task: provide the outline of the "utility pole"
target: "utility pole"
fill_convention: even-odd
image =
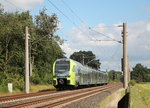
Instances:
[[[29,93],[29,49],[28,40],[29,39],[28,35],[29,37],[28,28],[26,25],[25,32],[25,92],[28,93]]]
[[[126,37],[126,23],[123,23],[123,68],[124,80],[124,84],[123,84],[125,89],[127,89],[128,83],[128,69],[127,66],[128,68],[127,63],[127,44],[126,40],[127,42]]]

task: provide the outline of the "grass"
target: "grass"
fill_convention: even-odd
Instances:
[[[23,94],[24,92],[19,91],[21,90],[16,90],[14,91],[12,92],[14,93],[5,92],[1,92],[0,90],[0,96],[7,96],[12,95]]]
[[[136,84],[136,85],[131,87],[131,108],[150,108],[150,83],[144,83],[142,84]]]
[[[54,90],[55,89],[54,86],[50,85],[31,85],[30,92],[32,93],[36,92],[47,91]]]
[[[54,86],[50,85],[30,85],[30,93],[34,93],[38,92],[47,91],[54,90],[55,89]],[[7,92],[1,92],[0,90],[0,96],[6,96],[11,95],[24,94],[25,92],[19,90],[15,90],[11,93]]]

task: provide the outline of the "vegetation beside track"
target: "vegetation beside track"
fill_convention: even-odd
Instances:
[[[42,92],[52,90],[56,89],[53,87],[55,86],[50,85],[31,85],[30,92],[31,93]],[[9,93],[7,90],[2,92],[0,90],[0,96],[5,96],[12,95],[23,94],[25,93],[21,91],[17,89],[18,90],[14,90],[13,93]]]
[[[131,108],[150,108],[150,83],[143,83],[141,84],[137,84],[131,87],[131,92],[130,90],[131,94]]]
[[[40,92],[44,91],[55,90],[55,87],[51,85],[32,85],[31,88],[31,92],[34,92],[32,93],[36,92]]]
[[[59,22],[56,14],[52,14],[50,15],[46,14],[46,9],[42,9],[39,13],[38,15],[34,16],[31,15],[29,11],[25,12],[14,12],[12,13],[6,12],[0,4],[0,57],[0,92],[7,91],[7,85],[8,83],[12,83],[15,90],[19,89],[20,91],[24,91],[24,87],[25,81],[24,82],[25,72],[25,44],[24,40],[25,36],[25,27],[28,26],[29,28],[30,40],[29,38],[30,54],[30,59],[32,66],[32,74],[30,78],[30,82],[33,84],[52,84],[52,65],[55,60],[59,58],[63,58],[65,53],[64,53],[59,45],[63,43],[63,39],[62,39],[55,33],[58,29],[58,24]]]

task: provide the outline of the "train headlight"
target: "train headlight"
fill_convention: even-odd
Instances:
[[[59,83],[62,84],[64,84],[64,80],[63,79],[59,79]]]

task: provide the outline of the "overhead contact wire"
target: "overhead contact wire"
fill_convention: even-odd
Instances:
[[[74,25],[76,26],[76,24],[66,15],[53,3],[49,0],[48,1],[54,8],[55,6],[55,10],[56,9],[65,17]]]

